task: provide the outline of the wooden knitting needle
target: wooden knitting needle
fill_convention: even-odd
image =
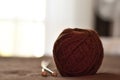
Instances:
[[[46,67],[44,67],[45,71],[49,72],[53,77],[57,77],[57,73],[53,71]]]
[[[48,76],[46,71],[44,71],[46,70],[42,68],[42,70],[41,74],[43,77],[47,77]]]
[[[49,72],[52,76],[56,77],[57,75],[57,73],[53,71],[46,67],[50,64],[48,63],[50,62],[44,61],[41,62],[42,71],[41,75],[44,76],[42,75],[46,76],[47,75],[45,71]]]

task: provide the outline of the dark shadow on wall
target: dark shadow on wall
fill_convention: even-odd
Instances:
[[[98,33],[100,36],[110,37],[111,35],[111,28],[112,22],[110,21],[106,21],[102,19],[97,15],[99,14],[95,14],[95,20],[94,18],[95,23],[94,21],[95,29]]]

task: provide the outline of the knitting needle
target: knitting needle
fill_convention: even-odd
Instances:
[[[42,72],[41,75],[45,77],[47,77],[47,71],[46,73],[45,69],[42,68]]]
[[[57,73],[46,67],[42,68],[46,70],[45,71],[49,72],[52,76],[56,77],[57,75]]]
[[[45,71],[49,72],[52,76],[56,77],[57,75],[57,73],[53,71],[46,67],[50,64],[49,63],[48,61],[42,61],[41,64],[42,70],[46,70],[42,72],[42,75],[46,74],[45,73]]]

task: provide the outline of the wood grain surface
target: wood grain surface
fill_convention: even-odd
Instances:
[[[62,77],[57,70],[56,66],[55,65],[52,57],[45,56],[40,58],[14,58],[16,57],[8,58],[0,57],[0,80],[120,80],[120,56],[111,56],[105,55],[102,66],[100,68],[96,75],[89,75],[77,77]],[[50,65],[48,67],[52,70],[57,72],[58,74],[58,76],[56,77],[51,76],[49,73],[47,77],[45,77],[41,76],[41,65],[40,65],[42,60],[47,60],[51,61]]]

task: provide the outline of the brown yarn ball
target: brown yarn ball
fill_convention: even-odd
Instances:
[[[73,28],[67,28],[69,29],[65,29],[58,37],[55,43],[54,42],[53,53],[54,60],[58,70],[62,76],[67,76],[71,77],[74,76],[91,75],[96,73],[100,66],[102,62],[104,53],[103,52],[103,47],[100,39],[98,35],[94,30],[80,29],[76,28],[72,29]]]

